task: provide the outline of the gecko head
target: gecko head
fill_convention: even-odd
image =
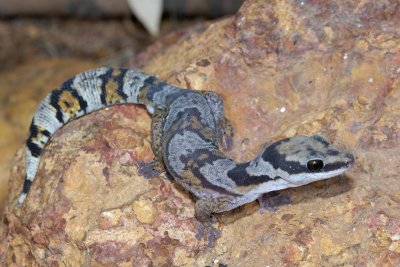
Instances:
[[[282,179],[291,187],[299,186],[316,181],[333,177],[342,174],[352,166],[354,162],[354,155],[334,147],[324,136],[319,135],[309,136],[297,136],[281,140],[264,148],[255,160],[262,161],[264,166],[268,165],[270,169],[268,172],[273,175],[272,179]]]

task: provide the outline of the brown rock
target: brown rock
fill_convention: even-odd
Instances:
[[[260,0],[247,0],[235,17],[221,20],[191,35],[183,35],[179,42],[148,58],[146,70],[173,84],[197,89],[218,91],[224,98],[227,114],[235,128],[234,150],[228,155],[238,160],[249,160],[264,142],[297,134],[323,133],[332,141],[352,151],[357,158],[355,167],[344,176],[281,192],[290,196],[293,204],[282,207],[278,213],[259,214],[252,204],[223,216],[236,218],[220,225],[222,235],[214,249],[207,250],[203,242],[197,242],[194,237],[196,223],[193,217],[193,201],[180,187],[164,179],[144,180],[136,174],[135,160],[150,160],[152,156],[148,140],[150,119],[142,107],[120,106],[94,113],[71,123],[58,132],[46,149],[37,178],[25,205],[19,209],[14,209],[15,201],[21,187],[23,167],[19,164],[12,172],[11,197],[5,218],[6,223],[0,246],[0,250],[6,262],[47,265],[68,260],[69,265],[198,266],[224,264],[231,266],[363,266],[368,264],[376,266],[396,266],[400,264],[398,245],[400,233],[399,163],[400,73],[400,8],[397,2],[357,1],[301,1],[272,3]],[[142,223],[132,205],[142,200],[151,200],[155,213],[149,223]],[[98,225],[103,212],[118,210],[118,221]],[[15,162],[22,161],[20,152]]]

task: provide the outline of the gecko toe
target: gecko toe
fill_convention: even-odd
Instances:
[[[205,227],[204,225],[200,223],[197,230],[195,237],[196,239],[200,241],[204,235]]]
[[[221,237],[221,235],[220,231],[215,228],[211,226],[211,228],[209,230],[207,238],[207,246],[211,248],[212,247],[214,247],[215,241],[216,240]]]
[[[138,169],[138,173],[140,176],[144,176],[146,179],[150,179],[159,175],[165,170],[160,166],[160,162],[156,160],[152,160],[154,161],[148,162],[138,161],[137,163]]]
[[[221,146],[221,150],[222,149],[225,151],[231,151],[233,147],[233,133],[230,131],[226,131],[223,129],[222,128],[220,134],[220,138],[219,142]]]
[[[207,246],[209,247],[213,247],[215,243],[215,240],[219,239],[221,236],[221,232],[211,225],[205,225],[201,223],[200,223],[198,227],[196,235],[195,234],[196,239],[200,241],[202,239],[208,240],[207,241]]]

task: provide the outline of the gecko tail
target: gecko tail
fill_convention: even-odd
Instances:
[[[26,196],[27,198],[27,193],[23,192],[22,192],[19,197],[18,200],[17,204],[20,205],[22,205],[25,200]]]
[[[27,196],[28,193],[32,184],[32,181],[30,179],[29,180],[25,174],[25,176],[24,183],[22,192],[19,197],[17,205],[21,205],[24,201]]]
[[[77,75],[66,81],[58,88],[49,93],[40,104],[33,117],[29,130],[30,134],[26,142],[26,153],[25,157],[26,173],[24,183],[23,190],[18,200],[19,205],[23,203],[28,194],[37,172],[41,155],[45,146],[53,134],[59,129],[71,120],[101,109],[118,104],[131,103],[145,105],[150,112],[155,110],[155,101],[148,99],[149,91],[154,90],[160,86],[161,82],[153,76],[135,70],[123,68],[114,69],[114,68],[103,67],[86,71]]]

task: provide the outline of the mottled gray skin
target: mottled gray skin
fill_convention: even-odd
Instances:
[[[152,117],[152,148],[156,158],[150,163],[140,164],[140,172],[144,177],[150,178],[166,171],[181,185],[196,196],[195,216],[201,223],[197,237],[207,236],[209,245],[212,246],[214,239],[219,237],[219,233],[212,226],[212,214],[227,211],[259,198],[265,193],[286,188],[299,186],[315,181],[329,178],[341,174],[351,167],[354,161],[353,156],[332,146],[325,138],[319,135],[309,137],[297,136],[279,141],[263,148],[253,160],[245,163],[237,163],[225,156],[223,152],[231,148],[233,132],[228,120],[224,116],[223,101],[219,95],[213,92],[196,91],[174,87],[162,82],[153,76],[133,70],[123,69],[99,68],[79,74],[63,83],[60,88],[53,91],[43,100],[35,114],[30,129],[30,135],[27,141],[26,158],[26,176],[22,193],[18,202],[22,204],[28,193],[36,174],[42,150],[55,131],[72,119],[103,108],[117,104],[132,103],[145,105]]]

